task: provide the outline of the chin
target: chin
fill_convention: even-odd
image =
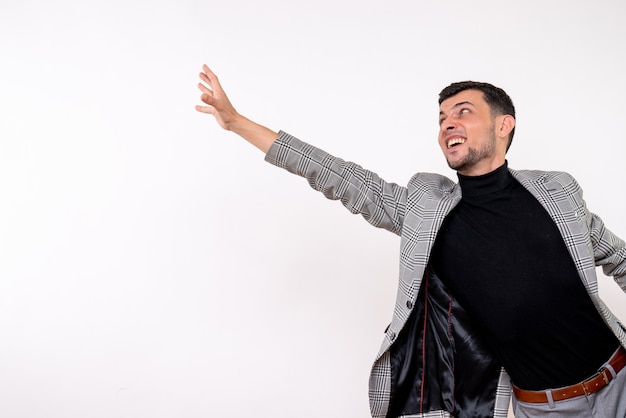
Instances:
[[[452,161],[449,159],[447,159],[447,163],[450,169],[457,170],[461,168],[465,165],[463,161]]]

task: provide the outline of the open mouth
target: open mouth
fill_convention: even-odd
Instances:
[[[453,138],[452,138],[447,141],[447,148],[450,149],[461,144],[465,143],[465,138],[457,137]]]

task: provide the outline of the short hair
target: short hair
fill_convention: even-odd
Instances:
[[[477,90],[482,92],[485,101],[489,106],[493,115],[512,115],[515,119],[515,108],[511,99],[507,93],[502,89],[491,84],[483,82],[470,81],[454,82],[443,89],[439,95],[439,105],[445,100],[465,90]],[[515,126],[510,133],[507,148],[507,152],[511,144],[514,134]]]

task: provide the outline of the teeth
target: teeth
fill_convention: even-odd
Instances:
[[[462,144],[466,141],[465,140],[464,138],[457,138],[459,137],[451,139],[450,139],[447,144],[447,147],[448,149],[457,144]]]

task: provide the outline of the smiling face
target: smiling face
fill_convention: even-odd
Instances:
[[[509,115],[493,115],[490,108],[481,91],[472,89],[463,91],[441,102],[439,120],[440,128],[438,141],[450,168],[457,170],[461,175],[475,176],[489,173],[504,164],[509,132],[514,128],[514,118]]]

